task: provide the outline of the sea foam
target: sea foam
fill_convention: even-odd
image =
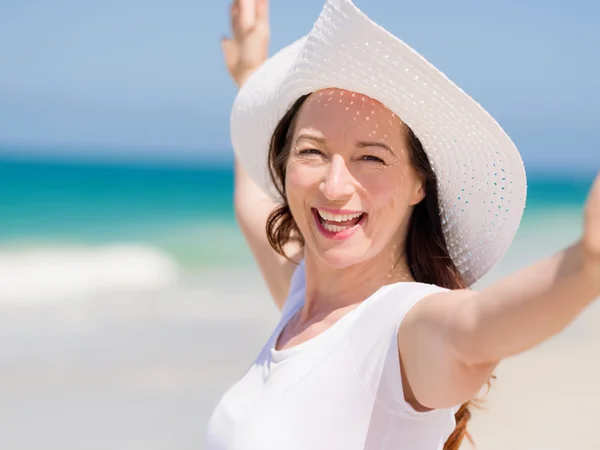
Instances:
[[[178,265],[165,253],[151,246],[134,244],[116,244],[97,247],[47,247],[41,248],[0,250],[0,301],[44,301],[77,298],[116,291],[163,289],[175,283],[178,278]]]

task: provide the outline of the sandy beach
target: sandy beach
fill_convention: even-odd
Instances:
[[[55,303],[0,304],[0,448],[15,450],[101,450],[188,450],[201,448],[206,422],[221,394],[240,376],[271,332],[278,316],[256,270],[230,271],[235,283],[222,271],[213,271],[186,281],[177,290],[107,295]],[[505,361],[497,370],[498,379],[485,404],[487,410],[476,412],[471,428],[479,450],[597,450],[600,445],[593,402],[600,397],[600,305],[593,305],[586,314],[559,336],[528,353]]]
[[[322,134],[322,156],[307,148],[298,153],[315,158],[295,179],[304,205],[358,208],[374,219],[360,238],[376,247],[406,205],[415,161],[427,159],[435,174],[443,232],[454,262],[469,274],[482,273],[484,260],[504,256],[474,288],[478,290],[580,239],[585,201],[600,167],[600,84],[596,79],[600,66],[600,2],[411,2],[354,0],[149,2],[145,1],[0,1],[0,377],[0,450],[203,450],[208,421],[220,398],[248,370],[281,318],[238,223],[240,200],[251,215],[262,201],[240,173],[238,160],[255,182],[265,177],[258,169],[269,144],[268,127],[299,93],[325,94],[321,106],[300,111],[312,133]],[[600,399],[600,298],[563,332],[526,353],[501,361],[492,387],[468,425],[476,446],[465,440],[462,450],[600,450],[600,416],[594,404]],[[312,195],[325,170],[341,191]],[[398,140],[400,121],[410,127],[420,144]],[[351,182],[352,199],[337,181],[336,160]],[[365,97],[356,104],[345,94],[331,104],[328,87]],[[527,205],[509,252],[493,251],[510,241],[524,200]],[[282,54],[258,70],[266,57],[287,48]],[[405,441],[396,443],[394,450],[409,450]],[[424,190],[433,196],[430,176]]]

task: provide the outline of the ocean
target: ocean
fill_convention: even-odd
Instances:
[[[233,172],[228,164],[173,166],[45,161],[18,161],[0,160],[0,417],[3,447],[17,450],[105,448],[118,449],[201,449],[207,421],[220,398],[252,363],[280,319],[237,226],[233,211]],[[599,449],[592,398],[598,398],[600,305],[595,305],[564,333],[536,349],[503,362],[496,372],[498,379],[482,410],[476,410],[470,427],[478,447],[489,449],[512,448],[515,441],[530,449]],[[507,256],[478,284],[488,283],[572,242],[580,233],[584,200],[592,181],[592,175],[536,173],[530,169],[528,204],[521,227]],[[552,392],[553,408],[548,408],[548,392]]]
[[[163,165],[61,161],[32,161],[0,160],[0,299],[40,298],[50,296],[81,295],[88,291],[109,288],[162,288],[205,269],[247,268],[253,261],[235,221],[233,209],[233,172],[231,164]],[[592,174],[535,172],[528,175],[527,208],[514,246],[519,246],[513,261],[522,261],[525,254],[539,254],[577,238],[581,225],[582,208],[593,179]]]

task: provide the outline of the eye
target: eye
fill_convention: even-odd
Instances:
[[[376,162],[381,164],[385,164],[385,163],[381,158],[371,155],[365,155],[360,158],[361,159],[367,161]]]
[[[307,148],[303,149],[300,149],[298,152],[299,155],[311,156],[314,155],[323,155],[323,153],[319,150],[312,148]]]

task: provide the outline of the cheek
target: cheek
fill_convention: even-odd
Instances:
[[[408,204],[413,194],[414,184],[412,179],[406,172],[400,171],[395,171],[392,173],[381,173],[377,176],[373,177],[365,177],[362,181],[362,186],[372,199],[377,206],[384,208],[389,207],[404,206]]]
[[[365,171],[357,176],[357,178],[363,188],[368,192],[374,195],[388,197],[398,190],[401,190],[403,183],[399,182],[397,171],[390,171],[383,169],[385,170]]]
[[[286,181],[296,186],[306,188],[316,184],[317,185],[323,181],[323,177],[327,172],[327,165],[319,160],[304,161],[291,157],[286,168]]]
[[[301,164],[291,164],[287,166],[286,174],[285,187],[289,205],[292,210],[297,210],[297,206],[306,202],[313,192],[316,192],[322,179],[317,168]]]
[[[315,168],[311,168],[301,164],[291,164],[287,166],[286,175],[286,189],[288,193],[306,190],[311,188],[317,178]]]

